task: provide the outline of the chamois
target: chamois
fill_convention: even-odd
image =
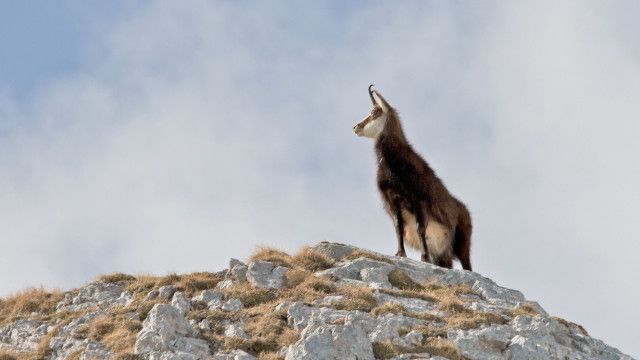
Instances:
[[[369,94],[374,107],[367,117],[353,127],[356,135],[375,139],[375,149],[378,162],[377,173],[377,185],[387,211],[395,226],[398,244],[397,256],[406,257],[404,243],[421,251],[421,260],[452,269],[454,255],[458,258],[463,268],[472,271],[470,256],[472,226],[470,215],[465,205],[449,193],[443,183],[420,155],[416,153],[406,139],[396,110],[370,85]]]

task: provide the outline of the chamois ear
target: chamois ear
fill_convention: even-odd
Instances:
[[[390,107],[384,98],[380,95],[378,91],[374,90],[373,89],[372,95],[376,102],[382,109],[384,113],[387,113],[389,111]]]

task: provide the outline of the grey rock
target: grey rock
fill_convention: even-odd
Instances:
[[[365,268],[360,271],[361,280],[369,284],[370,287],[375,288],[392,288],[392,286],[388,279],[389,274],[392,270],[392,266],[383,266],[385,267],[369,268]]]
[[[373,359],[372,342],[390,342],[406,349],[414,349],[424,341],[420,327],[427,326],[442,330],[444,336],[455,345],[466,359],[581,359],[632,360],[629,356],[588,335],[582,327],[550,316],[537,303],[527,300],[519,291],[506,288],[479,274],[463,270],[447,269],[412,259],[387,256],[381,261],[365,257],[349,260],[344,258],[362,249],[343,244],[321,243],[313,248],[337,261],[333,267],[315,274],[328,277],[338,285],[353,285],[370,287],[378,305],[395,302],[408,311],[404,314],[382,314],[377,317],[365,312],[334,309],[345,299],[341,293],[329,293],[307,304],[299,301],[283,301],[275,306],[275,311],[286,312],[288,326],[302,333],[297,343],[278,349],[277,354],[288,359]],[[149,312],[137,336],[134,351],[146,360],[161,360],[256,359],[242,350],[220,351],[211,356],[209,344],[199,335],[221,330],[226,337],[247,338],[242,321],[232,320],[236,314],[227,314],[228,319],[218,320],[213,316],[187,321],[186,316],[195,301],[205,302],[211,310],[238,311],[244,307],[238,298],[224,298],[225,289],[248,280],[252,286],[276,290],[283,285],[286,268],[264,261],[257,261],[247,265],[233,258],[227,270],[217,273],[225,278],[213,289],[203,291],[190,300],[173,286],[165,286],[147,293],[146,301],[162,301]],[[111,359],[115,356],[100,342],[86,338],[87,329],[97,317],[117,313],[127,319],[139,320],[139,314],[125,307],[133,302],[133,297],[122,284],[95,282],[65,294],[64,299],[57,304],[57,310],[73,312],[68,323],[59,316],[49,320],[38,313],[0,326],[0,351],[33,352],[47,335],[52,335],[48,343],[47,360],[67,359],[74,354],[80,354],[81,359]],[[473,291],[459,295],[463,306],[470,310],[498,315],[506,321],[499,324],[482,324],[477,328],[448,330],[444,322],[421,315],[429,314],[440,318],[449,315],[438,307],[437,301],[417,299],[401,293],[387,294],[391,286],[388,280],[389,273],[396,269],[402,270],[414,281],[423,284],[433,282],[444,287],[465,284]],[[422,359],[445,360],[441,357],[422,354],[399,354],[394,360]],[[513,316],[514,310],[523,305],[532,308],[538,315]]]
[[[216,285],[216,289],[221,290],[227,289],[228,288],[234,285],[236,283],[231,279],[224,279],[224,280],[220,282]]]
[[[386,282],[386,287],[392,287],[388,282],[387,276],[395,267],[385,262],[363,257],[356,259],[340,263],[340,264],[332,268],[319,272],[317,275],[329,277],[336,277],[342,279],[348,279],[362,281],[368,284],[368,282],[362,278],[362,272],[364,271],[365,275],[375,281],[379,281],[382,283]],[[380,277],[385,277],[384,282]]]
[[[228,337],[230,337],[249,338],[243,328],[243,324],[239,323],[231,323],[227,325],[226,325],[224,329],[224,335]]]
[[[249,264],[246,274],[246,277],[250,284],[256,287],[267,288],[272,288],[276,289],[282,287],[284,280],[284,275],[288,268],[280,266],[276,266],[272,263],[267,261],[258,260]]]
[[[239,260],[231,258],[229,266],[229,275],[233,281],[238,282],[243,282],[247,281],[247,276],[248,267],[244,263]]]
[[[378,317],[376,327],[368,335],[370,342],[387,342],[389,341],[404,346],[408,346],[408,342],[412,341],[412,338],[406,339],[400,336],[400,331],[404,329],[412,329],[429,323],[423,320],[413,318],[401,315],[391,314],[385,314],[385,315]]]
[[[158,295],[160,299],[166,300],[170,300],[175,292],[176,292],[176,288],[174,286],[170,285],[166,285],[164,286],[163,286],[158,289],[159,293]]]
[[[76,295],[69,293],[65,294],[65,298],[56,306],[58,312],[63,311],[76,312],[92,308],[99,308],[104,309],[113,306],[124,306],[128,305],[134,300],[130,293],[124,291],[123,285],[113,283],[95,282],[80,289]]]
[[[317,306],[332,306],[337,304],[344,300],[344,296],[340,295],[328,295],[320,299],[313,301],[313,304]]]
[[[320,244],[313,246],[312,249],[323,253],[331,258],[336,261],[340,261],[344,258],[350,255],[357,250],[359,250],[358,248],[348,245],[336,243],[326,242],[321,242]]]
[[[208,289],[202,291],[198,296],[194,296],[192,300],[205,302],[211,310],[216,309],[221,307],[223,303],[223,293],[218,290],[214,290]]]
[[[221,309],[224,311],[228,311],[228,312],[241,310],[244,307],[242,303],[239,299],[238,299],[233,298],[228,300],[222,304]]]
[[[187,298],[186,298],[182,292],[178,291],[174,293],[171,303],[171,305],[175,307],[180,313],[183,316],[187,314],[191,308],[191,301]]]
[[[80,332],[88,327],[89,324],[97,318],[105,314],[103,311],[99,310],[98,311],[90,312],[73,320],[59,329],[56,335],[51,338],[49,342],[50,356],[50,360],[61,359],[66,359],[72,354],[79,351],[85,350],[89,341],[81,337],[75,336]]]
[[[241,350],[232,350],[234,351],[226,352],[220,352],[216,353],[213,357],[213,360],[256,360],[257,358]]]
[[[407,310],[416,313],[423,313],[427,312],[437,316],[442,315],[441,312],[436,309],[437,304],[433,302],[415,298],[411,298],[395,296],[379,292],[374,292],[374,296],[379,305],[387,303],[395,303],[403,306]]]
[[[167,352],[171,352],[170,357],[181,356],[180,353],[187,353],[199,357],[204,357],[209,355],[209,347],[207,342],[201,339],[195,338],[196,330],[190,326],[189,322],[184,317],[174,306],[166,304],[156,304],[149,313],[143,324],[143,327],[137,336],[134,350],[136,354],[141,354],[160,353],[161,358]]]
[[[426,353],[412,353],[410,354],[402,354],[391,358],[388,360],[449,360],[449,359],[437,356],[435,357],[431,357],[430,354]]]
[[[153,300],[159,296],[159,291],[158,289],[154,289],[150,291],[146,294],[145,301]]]
[[[80,360],[108,360],[114,358],[114,354],[107,349],[106,346],[99,342],[95,341],[88,341],[83,352],[80,357]]]
[[[37,347],[43,337],[50,331],[51,327],[45,322],[34,320],[20,319],[0,329],[0,349],[6,349],[20,351],[34,351]]]
[[[501,359],[505,358],[518,360],[523,359],[548,359],[553,358],[574,360],[583,359],[608,359],[613,360],[632,359],[599,340],[588,337],[578,326],[566,326],[555,319],[540,315],[533,317],[523,315],[515,318],[507,325],[496,325],[481,329],[450,332],[449,336],[457,345],[463,356],[473,359]]]
[[[372,347],[363,328],[353,323],[346,323],[343,325],[329,325],[315,319],[311,319],[308,326],[303,330],[300,340],[288,348],[285,358],[287,360],[301,359],[308,360],[334,359],[373,360],[374,356]]]

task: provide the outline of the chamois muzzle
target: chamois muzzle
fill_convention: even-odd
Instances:
[[[369,85],[368,89],[369,95],[373,105],[376,105],[376,102],[374,98],[372,88],[374,85],[375,84],[370,84],[372,85]]]

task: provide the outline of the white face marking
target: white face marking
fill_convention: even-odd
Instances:
[[[362,136],[375,139],[382,133],[386,124],[387,118],[387,114],[384,113],[376,118],[368,122],[362,131]]]

